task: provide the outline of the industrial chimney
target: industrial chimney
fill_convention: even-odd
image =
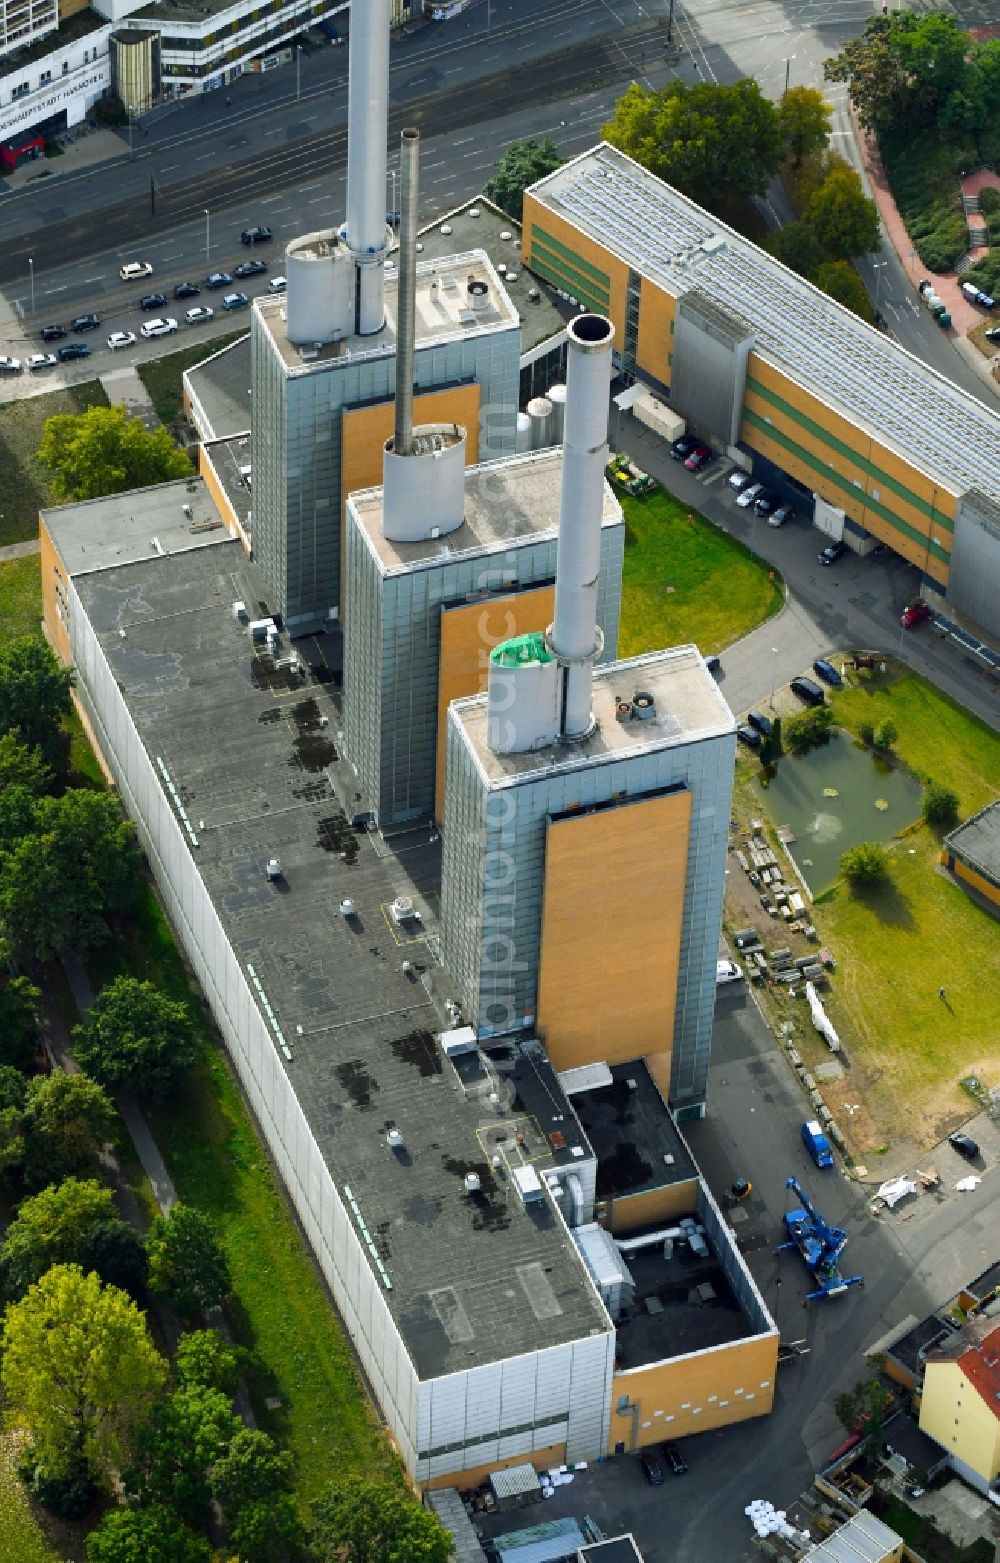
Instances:
[[[449,534],[462,525],[464,518],[466,430],[456,423],[413,426],[413,396],[415,367],[416,259],[420,133],[412,128],[402,130],[400,157],[401,193],[396,336],[395,435],[386,442],[383,472],[383,532],[388,541],[418,542]]]
[[[385,194],[387,162],[390,0],[352,0],[350,15],[348,125],[347,209],[344,235],[356,267],[355,328],[360,336],[380,332],[384,323],[384,263],[392,238],[385,219]]]
[[[593,665],[603,648],[603,637],[597,622],[597,600],[604,493],[613,324],[605,317],[585,312],[567,326],[568,343],[562,479],[556,573],[554,622],[544,634],[523,636],[496,647],[490,658],[487,742],[498,753],[522,752],[561,741],[580,742],[593,731],[592,698]]]

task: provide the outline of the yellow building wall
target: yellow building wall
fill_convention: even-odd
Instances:
[[[684,904],[691,793],[680,791],[551,821],[547,832],[539,978],[538,1025],[552,1064],[557,1071],[592,1062],[625,1062],[649,1053],[662,1054],[673,1035],[681,924]]]
[[[499,643],[514,636],[546,629],[554,617],[554,586],[546,586],[447,608],[441,613],[435,796],[435,816],[440,822],[444,813],[447,726],[446,717],[449,704],[456,699],[479,693],[487,688],[489,652]]]
[[[772,1410],[778,1346],[777,1333],[725,1345],[714,1350],[613,1374],[611,1402],[612,1408],[608,1453],[613,1454],[620,1443],[627,1452],[667,1439],[680,1438],[767,1414]],[[630,1410],[618,1411],[621,1398],[627,1397]]]
[[[610,1230],[617,1235],[623,1235],[644,1226],[651,1226],[662,1221],[673,1221],[696,1213],[698,1182],[694,1179],[633,1195],[615,1197],[604,1202],[608,1208]]]
[[[198,470],[208,489],[223,521],[242,542],[249,553],[249,542],[235,509],[214,466],[210,450],[201,444],[198,448]]]
[[[60,599],[65,602],[68,583],[59,553],[40,516],[39,522],[40,562],[42,589],[43,623],[46,636],[54,652],[64,665],[72,662],[72,653],[67,625],[64,616],[60,614]]]
[[[555,240],[577,260],[585,262],[607,277],[608,306],[606,312],[615,326],[615,345],[620,350],[624,340],[625,318],[629,268],[625,263],[602,248],[599,244],[580,233],[573,224],[541,205],[535,196],[528,193],[524,199],[522,223],[522,263],[537,270],[544,276],[551,275],[543,259],[532,260],[533,249],[544,244],[545,235]],[[586,301],[588,307],[599,300]],[[571,266],[572,260],[567,259],[566,264]]]
[[[989,899],[995,904],[1000,904],[1000,889],[957,858],[951,858],[947,851],[942,851],[941,856],[941,862],[950,863],[951,870],[958,879],[968,884],[978,892]]]
[[[676,309],[676,299],[647,278],[643,277],[641,281],[636,363],[639,374],[645,374],[668,386],[671,378],[669,359],[672,348],[672,326]]]
[[[384,444],[394,432],[395,402],[391,399],[374,405],[344,410],[342,414],[341,505],[341,558],[344,558],[346,516],[345,505],[349,493],[382,485]],[[476,383],[438,391],[414,395],[414,423],[458,423],[467,430],[466,465],[478,462],[478,446],[481,387]]]
[[[992,1482],[1000,1473],[1000,1406],[992,1409],[968,1380],[957,1362],[928,1362],[925,1366],[923,1393],[919,1419],[919,1427],[949,1452],[965,1463],[986,1480]]]
[[[423,1491],[445,1487],[454,1487],[463,1492],[472,1490],[480,1485],[492,1471],[510,1468],[515,1465],[530,1463],[539,1471],[564,1463],[566,1458],[566,1446],[564,1442],[545,1449],[510,1457],[462,1471],[433,1478],[423,1484]],[[516,1522],[511,1528],[517,1528]]]

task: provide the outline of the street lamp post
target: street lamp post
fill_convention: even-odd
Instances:
[[[32,316],[34,316],[35,310],[35,295],[33,265],[33,258],[29,256],[28,261],[30,285],[30,303]]]
[[[209,263],[210,243],[210,213],[209,209],[203,209],[206,220],[206,263]]]
[[[301,46],[296,44],[296,102],[300,101],[300,76],[301,54]]]
[[[396,197],[397,179],[397,174],[395,169],[389,168],[388,174],[392,182],[392,197],[391,210],[393,214],[393,220],[395,224],[395,214],[397,211]]]
[[[785,73],[784,94],[786,97],[789,90],[790,74],[790,66],[792,61],[797,57],[793,55],[784,59],[785,67]]]
[[[771,650],[772,654],[772,661],[771,694],[770,703],[773,711],[774,706],[776,683],[776,660],[779,648],[772,646]]]

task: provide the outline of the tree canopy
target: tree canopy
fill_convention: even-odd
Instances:
[[[104,1145],[115,1135],[116,1110],[102,1087],[84,1075],[70,1075],[56,1069],[51,1075],[33,1079],[29,1084],[24,1112],[24,1129],[26,1145],[25,1174],[28,1182],[36,1186],[92,1170]]]
[[[777,108],[761,93],[758,83],[750,78],[722,86],[700,82],[691,87],[676,79],[660,90],[649,90],[633,82],[616,104],[614,118],[602,128],[606,139],[672,185],[712,209],[722,200],[764,194],[779,165],[784,141]]]
[[[119,1218],[97,1221],[85,1234],[79,1248],[78,1261],[85,1272],[94,1270],[105,1284],[117,1286],[139,1300],[145,1291],[148,1274],[148,1258],[143,1241],[131,1223]]]
[[[863,842],[852,847],[842,854],[839,865],[841,872],[851,885],[867,886],[877,884],[887,877],[889,865],[889,856],[885,847],[875,842]]]
[[[58,502],[77,502],[193,476],[190,458],[175,445],[168,431],[161,427],[148,431],[139,416],[130,417],[121,404],[108,407],[94,406],[79,414],[57,414],[46,421],[38,455],[53,471],[52,491]]]
[[[186,1073],[197,1060],[197,1047],[186,1006],[167,997],[150,982],[122,975],[110,983],[99,993],[84,1022],[73,1030],[73,1046],[78,1061],[89,1074],[111,1089],[127,1088],[157,1099],[167,1096],[181,1074]]]
[[[7,730],[0,739],[0,792],[12,785],[24,787],[34,798],[48,794],[53,784],[53,772],[40,749],[25,743],[20,736],[19,730]]]
[[[942,828],[953,825],[959,817],[960,800],[958,794],[951,788],[944,784],[929,780],[926,784],[923,795],[922,806],[923,816],[927,823],[933,827]]]
[[[184,1387],[201,1386],[223,1390],[231,1394],[235,1389],[238,1376],[238,1352],[224,1341],[215,1329],[188,1331],[180,1337],[175,1351],[174,1364],[177,1380]]]
[[[796,167],[800,165],[804,157],[821,150],[826,146],[832,124],[832,108],[819,89],[802,86],[789,88],[779,102],[777,108],[782,140]]]
[[[161,1503],[196,1524],[204,1518],[210,1498],[208,1468],[223,1455],[242,1425],[234,1412],[228,1395],[216,1389],[196,1386],[180,1389],[154,1406],[150,1421],[136,1435],[134,1460],[126,1476],[126,1486],[145,1504]]]
[[[447,1563],[453,1554],[452,1540],[436,1515],[421,1507],[404,1489],[351,1476],[334,1483],[314,1506],[309,1543],[316,1563]]]
[[[31,749],[37,749],[47,765],[58,767],[64,755],[59,726],[71,709],[72,670],[62,667],[45,641],[39,635],[27,635],[0,642],[0,735],[13,734],[18,741]],[[22,776],[15,779],[32,790],[32,778]]]
[[[149,1283],[152,1289],[162,1295],[183,1316],[192,1317],[205,1309],[220,1304],[232,1289],[227,1259],[215,1237],[211,1221],[201,1211],[178,1202],[166,1217],[159,1216],[154,1221],[146,1238],[149,1257]]]
[[[165,1506],[158,1505],[138,1510],[112,1508],[89,1535],[86,1542],[88,1563],[209,1563],[212,1555],[208,1541],[195,1535]]]
[[[871,16],[860,35],[850,40],[838,55],[824,62],[826,80],[845,83],[862,125],[878,135],[908,132],[940,126],[947,131],[960,130],[974,135],[989,126],[1000,110],[1000,39],[975,44],[952,16],[935,10],[923,15],[905,9]]]
[[[846,260],[877,248],[880,238],[878,212],[875,202],[865,196],[857,172],[848,167],[842,166],[831,169],[820,188],[811,197],[805,209],[804,219],[831,260]]]
[[[856,269],[846,260],[824,262],[818,266],[812,279],[821,290],[865,320],[873,321],[874,313],[872,303]]]
[[[28,1070],[35,1061],[38,1050],[36,1015],[41,996],[39,991],[25,976],[0,981],[0,1063],[10,1065],[19,1070]]]
[[[286,1548],[299,1540],[301,1529],[290,1492],[294,1463],[287,1452],[280,1451],[267,1433],[241,1427],[212,1467],[211,1474],[212,1491],[223,1507],[232,1540],[247,1563],[267,1563],[284,1556]]]
[[[126,911],[135,903],[138,865],[134,826],[124,818],[114,794],[73,788],[60,797],[41,798],[35,806],[32,827],[0,857],[0,920],[14,949],[40,960],[49,960],[70,949],[85,951],[106,942],[110,934],[108,917]]]
[[[150,1340],[145,1321],[133,1301],[115,1287],[103,1287],[95,1273],[85,1275],[77,1265],[55,1265],[22,1298],[8,1307],[2,1326],[2,1380],[9,1407],[29,1434],[34,1454],[57,1471],[83,1462],[97,1481],[107,1481],[112,1468],[119,1465],[137,1427],[146,1419],[166,1377],[166,1364]]]
[[[516,222],[522,219],[524,189],[562,165],[563,160],[555,143],[549,136],[541,139],[528,138],[517,141],[508,146],[498,161],[493,174],[484,187],[483,194]]]
[[[54,1265],[78,1261],[86,1238],[95,1226],[115,1219],[116,1214],[110,1189],[95,1179],[80,1180],[71,1177],[48,1187],[21,1202],[0,1249],[0,1267],[4,1296],[17,1300]]]

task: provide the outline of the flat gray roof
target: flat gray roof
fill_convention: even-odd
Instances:
[[[1000,418],[972,396],[923,363],[617,149],[602,142],[529,188],[539,201],[675,297],[694,288],[747,315],[753,326],[758,354],[956,496],[975,486],[1000,499]]]
[[[192,415],[196,428],[203,439],[229,438],[248,433],[251,421],[251,347],[249,333],[227,347],[219,349],[204,361],[184,372],[183,380],[192,404]]]
[[[192,473],[193,477],[120,494],[43,510],[41,515],[70,575],[156,557],[160,549],[170,553],[196,548],[229,534],[203,480]]]
[[[1000,799],[996,799],[945,836],[944,845],[951,850],[969,866],[979,872],[993,884],[1000,887]]]
[[[699,1172],[690,1152],[666,1108],[643,1060],[611,1066],[612,1084],[573,1094],[573,1106],[598,1159],[597,1199],[612,1199],[649,1191],[698,1178]]]
[[[207,458],[239,520],[240,524],[249,537],[251,529],[252,497],[250,476],[251,458],[251,436],[247,433],[235,437],[203,442],[203,457]]]
[[[380,487],[353,493],[348,500],[348,508],[357,518],[361,531],[384,576],[405,573],[422,566],[429,568],[465,554],[501,550],[526,539],[558,534],[563,460],[563,447],[559,446],[517,457],[474,465],[466,470],[464,522],[457,530],[442,537],[414,543],[396,543],[385,538],[382,528],[384,490]],[[605,479],[602,526],[624,525],[620,504]]]
[[[309,637],[281,650],[306,659],[305,679],[256,652],[230,606],[241,599],[252,617],[268,612],[268,588],[238,542],[225,542],[76,578],[77,589],[148,754],[163,759],[199,839],[191,853],[243,969],[251,967],[293,1055],[290,1062],[275,1048],[339,1188],[349,1187],[379,1257],[369,1259],[419,1375],[430,1378],[610,1330],[609,1320],[550,1198],[523,1206],[505,1169],[524,1158],[556,1164],[590,1154],[586,1141],[538,1045],[512,1050],[488,1068],[478,1053],[450,1062],[439,1045],[446,981],[436,960],[440,866],[437,836],[422,827],[401,837],[399,855],[348,820],[332,785],[339,723],[330,641]],[[388,909],[404,889],[421,919],[397,926]],[[474,1169],[482,1180],[480,1195],[465,1194],[463,1176]],[[392,1151],[385,1136],[393,1123],[402,1131],[404,1149]],[[282,879],[274,884],[265,874],[270,857],[280,860]],[[338,910],[346,896],[357,913],[349,922]],[[501,1110],[490,1101],[500,1079]]]
[[[557,768],[568,770],[597,761],[617,761],[657,748],[697,741],[735,731],[735,718],[695,646],[681,646],[594,668],[593,705],[596,727],[587,741],[569,747],[555,746],[522,753],[498,755],[487,744],[488,702],[485,693],[451,703],[449,720],[457,722],[485,780],[492,787],[504,787],[543,777]],[[630,702],[637,691],[646,691],[654,697],[655,713],[646,720],[619,720],[618,702]]]

